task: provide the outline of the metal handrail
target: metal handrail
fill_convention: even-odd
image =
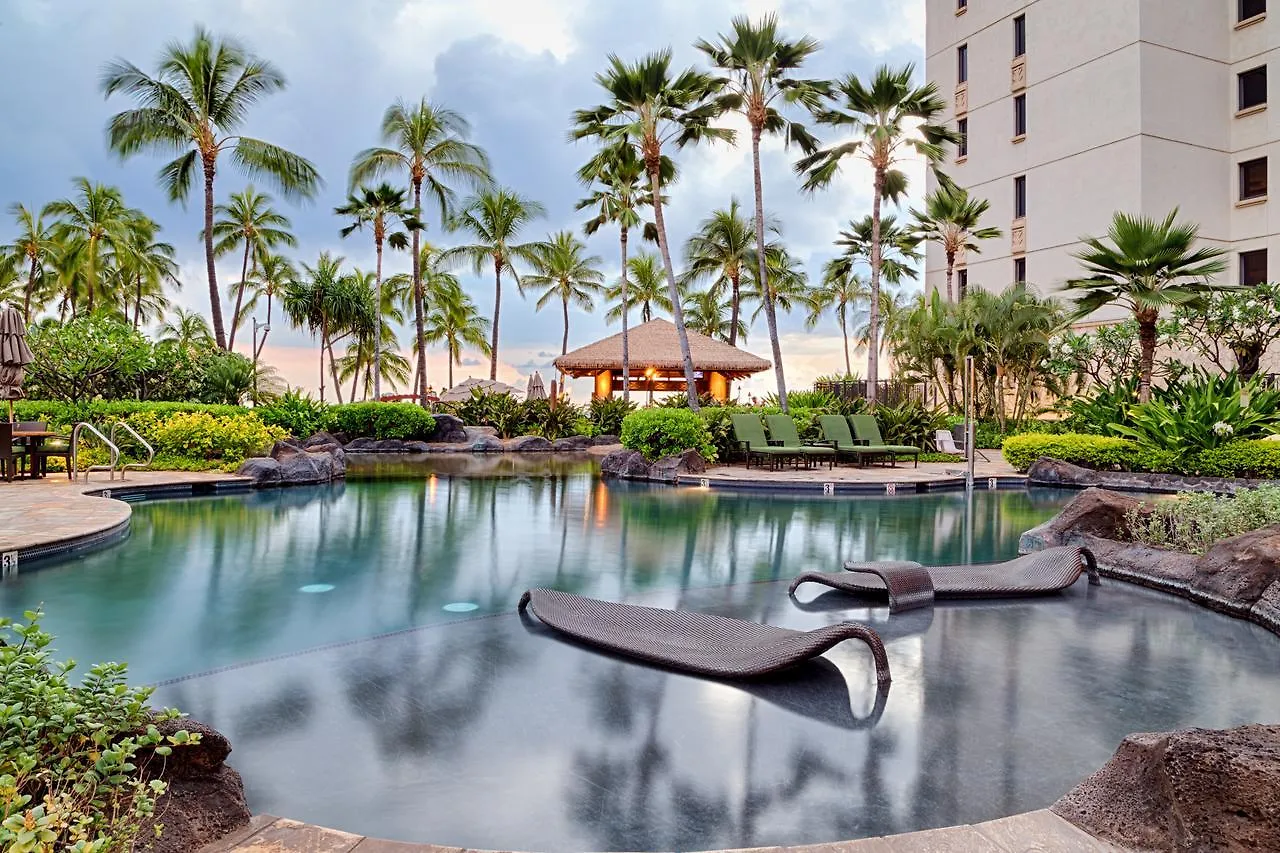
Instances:
[[[79,422],[73,429],[71,440],[71,455],[70,464],[73,477],[78,478],[79,474],[77,462],[78,456],[78,442],[82,429],[87,429],[107,446],[111,455],[109,465],[96,465],[88,466],[84,472],[85,483],[89,481],[89,473],[93,471],[109,471],[109,479],[114,480],[114,471],[119,459],[119,449],[116,444],[90,423],[86,422]]]
[[[110,442],[118,447],[116,439],[117,431],[121,427],[140,444],[147,451],[147,458],[144,462],[126,463],[120,465],[121,480],[125,480],[125,472],[129,469],[141,470],[149,467],[154,459],[155,455],[155,450],[145,439],[128,424],[121,420],[112,425],[110,433]]]

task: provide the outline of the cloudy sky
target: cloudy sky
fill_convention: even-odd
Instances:
[[[0,52],[10,70],[9,84],[0,89],[0,201],[38,206],[69,194],[73,175],[122,187],[126,201],[157,219],[178,252],[185,287],[177,302],[207,312],[198,205],[169,205],[154,178],[162,158],[145,154],[122,163],[105,149],[104,126],[110,114],[129,106],[122,98],[104,101],[97,84],[104,63],[121,56],[151,71],[164,43],[189,37],[196,23],[237,38],[285,72],[290,85],[251,112],[244,131],[300,152],[317,164],[327,184],[314,203],[282,207],[294,222],[300,261],[311,261],[322,249],[341,253],[354,265],[372,268],[372,247],[358,234],[343,241],[332,208],[343,201],[351,155],[377,142],[379,119],[391,101],[424,97],[462,112],[473,125],[473,140],[488,149],[498,181],[542,202],[549,212],[528,237],[582,225],[573,203],[582,195],[573,173],[591,151],[565,140],[569,114],[602,99],[593,78],[610,52],[629,58],[670,45],[681,64],[700,60],[691,43],[725,30],[732,15],[777,11],[787,33],[810,33],[825,45],[811,63],[814,77],[869,72],[878,64],[923,63],[924,0],[647,0],[643,3],[612,0],[207,0],[5,0],[0,18]],[[764,153],[766,208],[783,222],[785,242],[813,274],[830,254],[830,241],[843,223],[870,210],[868,175],[850,169],[831,189],[811,197],[800,194],[790,166],[794,153],[768,144]],[[673,248],[681,245],[699,219],[734,196],[751,205],[750,150],[723,147],[679,153],[682,178],[672,190],[667,219]],[[562,335],[558,312],[537,313],[512,290],[503,310],[500,379],[516,382],[538,368],[546,374]],[[781,320],[790,384],[797,387],[842,365],[835,320],[808,334],[799,315]],[[306,334],[276,326],[264,357],[291,383],[315,390],[316,347]],[[610,333],[601,316],[573,315],[570,348]],[[617,275],[616,234],[603,233],[589,241],[611,279]],[[483,312],[492,308],[492,282],[467,278],[465,283]],[[217,177],[220,201],[247,182],[227,164]],[[767,357],[767,336],[762,319],[745,347]],[[487,366],[472,355],[456,376],[487,376]],[[238,263],[220,264],[220,281],[235,280]],[[388,259],[389,271],[409,268],[407,255]],[[746,387],[762,394],[772,383],[762,375]],[[431,377],[442,377],[443,355],[430,360]],[[429,221],[432,241],[449,243]],[[0,223],[0,239],[10,239],[8,221]]]

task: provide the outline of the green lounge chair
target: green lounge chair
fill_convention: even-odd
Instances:
[[[731,414],[731,422],[735,439],[746,456],[748,469],[753,459],[760,461],[768,460],[770,468],[776,468],[778,462],[790,458],[799,458],[798,452],[770,445],[766,436],[761,420],[757,416],[743,413]]]
[[[826,459],[829,467],[833,469],[837,454],[834,446],[802,442],[796,428],[794,420],[787,414],[771,414],[764,417],[770,436],[776,445],[800,455],[807,463],[815,459]]]
[[[867,453],[867,444],[854,439],[850,429],[849,423],[842,415],[821,415],[819,419],[819,427],[825,440],[835,448],[838,456],[851,456],[860,464],[864,463],[866,456],[874,455]]]
[[[850,415],[848,419],[858,440],[866,442],[865,452],[869,455],[890,457],[891,465],[896,465],[896,457],[901,456],[913,456],[917,467],[921,448],[904,445],[889,445],[884,442],[876,421],[872,415],[862,414],[860,415]]]

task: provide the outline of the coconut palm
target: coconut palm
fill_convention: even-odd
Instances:
[[[673,317],[684,363],[687,395],[691,409],[699,408],[691,353],[684,325],[679,292],[665,228],[662,191],[664,165],[663,146],[673,144],[681,148],[704,140],[733,142],[735,135],[731,129],[712,126],[710,122],[724,112],[725,106],[716,99],[718,84],[714,77],[691,68],[672,75],[670,49],[665,49],[628,64],[615,55],[610,55],[608,71],[597,74],[595,80],[606,92],[609,99],[605,104],[573,113],[573,138],[596,138],[609,143],[620,142],[634,146],[644,163],[649,180],[659,247],[666,275]]]
[[[936,242],[942,247],[946,261],[946,299],[953,301],[953,276],[956,256],[961,251],[979,253],[980,249],[977,241],[1001,237],[1002,231],[996,227],[981,227],[980,220],[989,208],[988,200],[971,198],[966,189],[954,184],[945,184],[926,196],[923,212],[912,208],[910,212],[915,221],[914,231],[921,240]],[[966,294],[963,286],[957,296],[962,300]]]
[[[485,355],[489,354],[490,344],[487,338],[490,325],[489,320],[480,314],[473,301],[463,291],[456,278],[447,273],[441,273],[436,278],[437,296],[432,302],[426,325],[426,340],[433,344],[444,344],[447,358],[448,387],[453,387],[454,380],[453,369],[455,365],[461,366],[463,347],[471,347]],[[450,279],[453,286],[446,285]]]
[[[1108,304],[1117,303],[1131,310],[1139,328],[1139,401],[1144,403],[1150,400],[1158,321],[1161,310],[1170,307],[1201,307],[1211,291],[1233,289],[1230,285],[1212,282],[1211,278],[1225,271],[1224,249],[1206,246],[1194,248],[1199,229],[1196,224],[1176,222],[1178,211],[1176,207],[1162,220],[1116,212],[1105,238],[1083,237],[1084,248],[1072,255],[1084,265],[1087,277],[1069,280],[1065,287],[1081,294],[1075,304],[1080,318]]]
[[[809,312],[806,318],[806,327],[811,330],[817,327],[827,311],[834,311],[842,334],[843,350],[846,367],[845,376],[852,376],[849,341],[850,314],[869,299],[870,291],[865,280],[849,267],[833,259],[825,264],[822,282],[810,290],[807,304]]]
[[[352,224],[342,229],[341,234],[344,238],[368,224],[375,244],[376,260],[374,291],[374,304],[382,305],[383,261],[384,244],[396,249],[405,249],[410,245],[405,231],[393,230],[388,234],[388,225],[394,229],[397,222],[409,231],[416,231],[420,224],[406,205],[407,192],[384,182],[375,187],[362,187],[359,192],[350,194],[345,205],[335,208],[335,214],[353,218]],[[374,400],[381,399],[381,386],[380,359],[372,359]],[[370,346],[371,352],[381,353],[383,348],[380,340],[382,323],[374,323],[374,335]]]
[[[686,270],[683,280],[687,285],[710,278],[713,288],[722,288],[728,291],[731,317],[727,325],[729,343],[736,346],[742,303],[741,282],[745,266],[753,258],[752,251],[756,243],[752,224],[741,215],[738,201],[734,197],[727,208],[714,211],[698,225],[697,231],[686,242],[684,256]]]
[[[120,283],[119,292],[122,305],[126,306],[131,296],[134,306],[132,324],[135,330],[143,323],[156,319],[170,306],[165,294],[166,284],[181,289],[173,245],[156,239],[161,226],[145,216],[138,216],[129,223],[127,235],[118,248],[116,255]]]
[[[227,348],[233,348],[241,316],[246,286],[261,257],[280,246],[296,247],[296,240],[289,230],[291,220],[271,208],[272,200],[270,195],[259,193],[251,183],[242,192],[231,194],[229,203],[216,205],[213,229],[215,257],[221,257],[243,248],[241,279],[234,285],[234,306]]]
[[[654,309],[671,314],[671,304],[660,257],[652,253],[642,253],[628,259],[629,287],[626,304],[640,307],[642,322],[646,323],[653,319]],[[606,314],[606,320],[611,322],[620,318],[624,310],[621,282],[606,291],[605,298],[612,306]]]
[[[46,212],[57,218],[52,230],[60,249],[58,264],[65,303],[75,313],[82,297],[87,312],[92,312],[101,297],[108,302],[114,301],[114,295],[107,292],[111,279],[109,274],[116,252],[129,238],[130,225],[141,212],[127,207],[118,188],[92,183],[85,177],[75,179],[76,192],[73,196],[52,202],[46,208]]]
[[[188,351],[206,348],[214,345],[214,340],[207,320],[197,312],[178,307],[171,313],[170,318],[159,328],[160,342]]]
[[[283,255],[268,253],[259,259],[250,273],[249,284],[249,296],[245,302],[237,322],[242,325],[250,318],[262,298],[266,299],[266,320],[262,327],[262,336],[258,338],[255,358],[260,356],[271,328],[275,296],[297,277],[297,273],[291,261]]]
[[[735,328],[733,305],[726,303],[724,296],[724,288],[713,285],[705,289],[686,293],[684,307],[687,327],[694,332],[719,340],[727,341],[741,339],[745,341],[748,331],[745,323],[739,315]]]
[[[562,355],[566,354],[569,335],[569,307],[571,303],[581,310],[588,313],[594,309],[594,297],[603,292],[604,274],[598,269],[601,259],[597,256],[585,256],[586,245],[569,231],[561,231],[549,236],[548,241],[539,247],[534,258],[534,272],[525,276],[524,286],[542,294],[534,306],[539,312],[557,298],[561,301],[563,322]]]
[[[101,85],[106,97],[120,92],[133,98],[138,108],[118,113],[108,122],[109,147],[125,158],[147,149],[170,152],[187,150],[162,168],[158,178],[172,201],[186,201],[198,165],[204,182],[204,238],[212,325],[218,347],[227,349],[215,264],[214,233],[214,188],[219,159],[224,152],[246,174],[273,182],[287,198],[310,198],[322,184],[316,168],[308,160],[279,146],[239,133],[251,107],[268,95],[285,89],[285,78],[270,62],[250,54],[235,40],[220,39],[199,26],[188,44],[174,42],[165,47],[154,78],[124,59],[115,60],[104,69]]]
[[[11,243],[0,250],[16,268],[25,268],[27,276],[22,295],[22,308],[24,320],[30,324],[34,312],[42,308],[45,286],[45,263],[56,242],[53,225],[45,218],[52,216],[46,206],[37,212],[20,203],[14,203],[8,208],[18,227],[18,234]]]
[[[810,292],[807,273],[803,270],[803,263],[778,242],[767,243],[764,264],[769,285],[767,289],[760,286],[758,270],[761,266],[754,248],[749,252],[744,300],[757,305],[751,316],[752,324],[766,311],[768,305],[773,304],[789,312],[808,303]]]
[[[743,115],[751,131],[755,210],[754,223],[758,280],[766,277],[764,266],[767,257],[760,149],[760,140],[765,133],[782,136],[785,144],[796,143],[805,154],[815,152],[818,142],[802,124],[787,119],[778,108],[785,103],[799,103],[811,111],[818,109],[831,89],[826,81],[791,77],[820,46],[817,40],[807,36],[791,41],[779,36],[777,15],[767,14],[754,24],[747,16],[735,16],[731,22],[731,34],[720,34],[716,44],[701,39],[695,46],[705,54],[712,65],[728,74],[721,82],[722,90],[728,97],[721,103]],[[780,406],[785,413],[788,407],[785,380],[773,301],[766,300],[764,307],[773,354]]]
[[[913,280],[918,276],[916,265],[923,259],[919,249],[920,237],[917,233],[899,225],[894,214],[885,214],[881,220],[878,240],[882,283],[898,286],[908,279]],[[841,252],[834,261],[842,272],[855,270],[859,264],[870,264],[874,226],[873,218],[869,215],[857,220],[850,221],[846,230],[840,231],[837,239],[833,243]]]
[[[282,294],[282,307],[286,316],[296,328],[305,326],[312,334],[319,334],[320,352],[320,401],[324,402],[325,386],[325,354],[329,354],[330,372],[333,376],[335,397],[342,404],[342,395],[333,355],[333,346],[348,336],[372,324],[372,305],[363,292],[364,281],[360,273],[344,274],[342,270],[344,259],[322,251],[314,267],[303,264],[303,275],[287,283]]]
[[[932,82],[917,86],[913,83],[914,66],[910,64],[898,69],[880,65],[867,85],[852,73],[836,83],[837,106],[816,111],[818,122],[847,129],[857,137],[814,152],[796,161],[795,170],[804,176],[803,188],[809,192],[829,186],[846,158],[856,157],[869,163],[873,173],[873,182],[870,245],[870,328],[872,337],[868,351],[868,402],[875,402],[879,372],[879,296],[882,274],[881,208],[885,198],[897,204],[907,190],[907,175],[897,167],[906,156],[917,156],[936,169],[945,156],[944,143],[959,141],[958,133],[936,122],[948,107]]]
[[[380,375],[385,366],[392,382],[402,381],[410,376],[408,362],[399,352],[393,323],[403,323],[402,296],[393,288],[379,289],[376,274],[356,269],[343,277],[342,285],[351,289],[352,295],[363,307],[351,316],[351,320],[342,333],[331,338],[330,352],[331,366],[336,373],[335,382],[351,380],[350,400],[354,401],[359,388],[363,387],[363,398],[367,400],[376,375]],[[345,356],[334,358],[333,345],[349,337]]]
[[[1063,324],[1062,312],[1053,300],[1039,297],[1023,283],[1016,283],[998,294],[979,290],[969,296],[974,324],[979,331],[974,336],[976,346],[983,354],[988,367],[994,374],[992,392],[994,408],[1001,431],[1005,431],[1007,415],[1007,383],[1012,380],[1015,393],[1015,414],[1020,414],[1031,387],[1036,370],[1050,356],[1049,339]]]
[[[422,196],[424,188],[437,207],[441,222],[446,222],[452,217],[455,187],[460,184],[477,190],[492,183],[487,155],[480,147],[466,141],[471,129],[465,119],[453,110],[429,103],[425,98],[414,105],[399,100],[388,108],[382,119],[381,133],[384,146],[367,149],[357,154],[353,161],[349,179],[351,188],[390,173],[407,173],[412,194],[412,211],[419,222],[425,222],[422,211]],[[427,407],[427,386],[424,331],[425,312],[421,260],[420,232],[426,229],[424,225],[411,231],[413,306],[418,373],[416,389],[421,406]]]
[[[456,259],[469,261],[476,275],[483,274],[487,266],[492,269],[495,279],[495,294],[492,320],[490,352],[490,380],[497,380],[498,346],[503,272],[509,273],[522,290],[521,280],[514,266],[515,260],[531,265],[537,262],[540,243],[516,243],[522,229],[534,219],[546,214],[541,204],[502,187],[485,191],[469,199],[450,225],[451,230],[461,230],[476,239],[476,243],[450,248],[442,253],[442,261],[448,263]]]

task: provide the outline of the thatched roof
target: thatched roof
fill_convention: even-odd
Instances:
[[[651,368],[661,371],[680,372],[683,366],[676,328],[669,320],[655,319],[628,330],[630,363],[633,374]],[[769,370],[770,362],[728,344],[688,330],[688,337],[694,368],[698,371],[715,371],[734,376],[743,376]],[[553,364],[560,370],[574,376],[594,374],[604,370],[620,371],[622,367],[622,335],[619,333],[558,357]]]

